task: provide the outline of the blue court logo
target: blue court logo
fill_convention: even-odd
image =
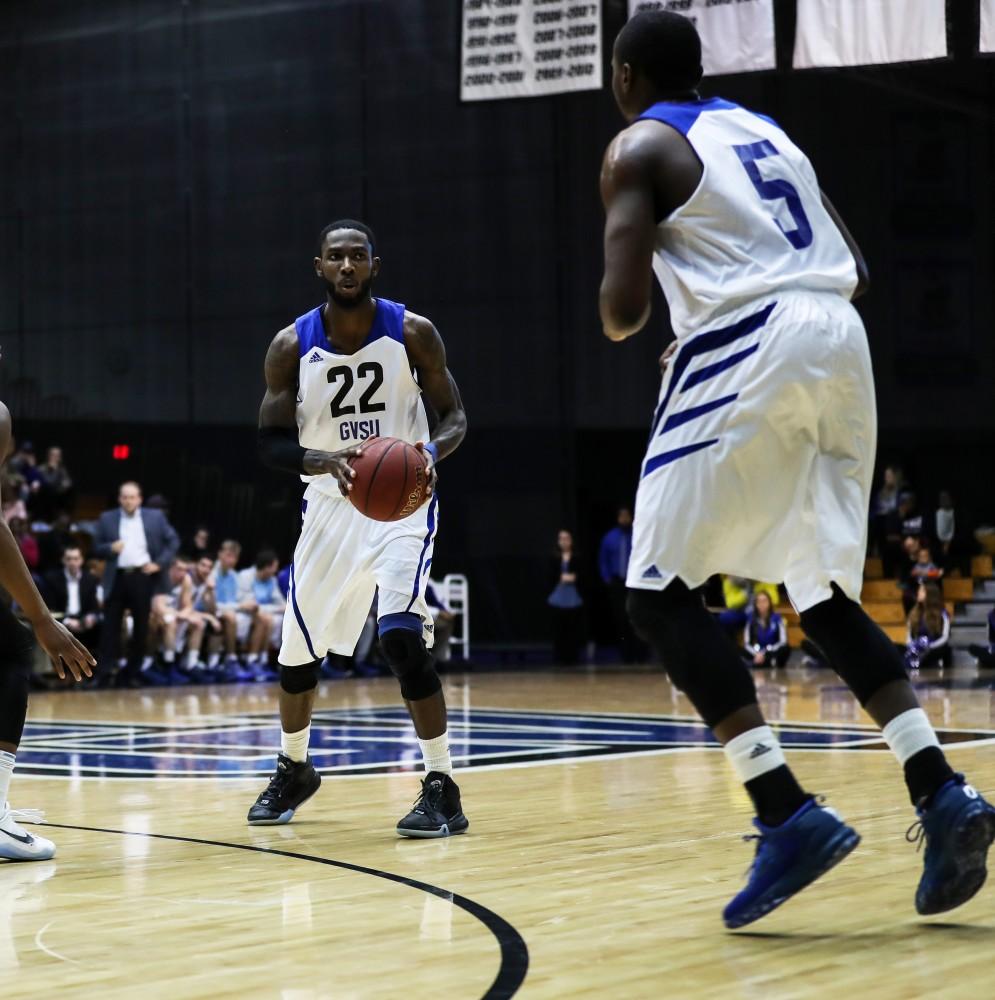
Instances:
[[[136,778],[261,777],[272,772],[281,732],[274,713],[199,718],[168,724],[90,722],[28,722],[18,754],[18,773],[67,777]],[[672,753],[719,746],[703,723],[680,716],[532,711],[480,708],[450,708],[449,727],[452,755],[457,767],[509,767],[624,755]],[[316,767],[325,775],[367,775],[419,769],[421,753],[405,709],[401,707],[334,709],[316,712],[312,725],[310,752]],[[771,723],[785,748],[865,750],[886,749],[877,729],[843,721],[836,723]],[[939,730],[941,742],[995,741],[995,731]]]

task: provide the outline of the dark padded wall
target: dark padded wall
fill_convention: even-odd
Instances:
[[[311,268],[314,235],[333,216],[360,215],[377,229],[385,267],[378,291],[430,316],[442,331],[472,422],[467,446],[445,467],[439,568],[470,569],[486,607],[477,624],[492,636],[540,630],[544,579],[533,573],[561,520],[580,528],[585,543],[634,489],[639,450],[658,384],[656,360],[667,340],[665,311],[659,302],[649,331],[622,346],[601,339],[595,304],[601,261],[597,174],[604,145],[621,125],[608,92],[463,105],[458,101],[459,0],[9,0],[0,11],[0,385],[21,426],[38,435],[72,417],[83,442],[131,436],[150,443],[131,473],[175,497],[181,520],[213,515],[190,481],[180,485],[166,455],[190,455],[244,495],[243,537],[290,542],[293,516],[274,530],[273,511],[293,508],[294,484],[261,476],[254,467],[252,427],[262,389],[260,361],[272,333],[321,299]],[[872,273],[872,293],[862,302],[876,366],[883,435],[893,452],[927,467],[946,439],[974,440],[989,451],[995,426],[995,352],[992,268],[995,60],[976,55],[976,8],[951,3],[953,58],[938,63],[837,72],[776,72],[706,81],[705,88],[773,115],[812,156],[824,186],[864,247]],[[106,463],[77,460],[78,475],[92,491],[107,487]],[[792,0],[777,0],[781,64],[791,45]],[[625,0],[605,0],[606,40],[621,26]],[[956,453],[953,481],[970,484],[971,449]],[[194,441],[187,424],[215,427]]]

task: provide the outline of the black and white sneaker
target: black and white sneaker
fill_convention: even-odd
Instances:
[[[437,772],[431,772],[422,780],[422,789],[411,811],[397,825],[397,834],[412,838],[439,838],[464,833],[470,824],[462,811],[459,788],[450,776]]]
[[[314,768],[309,756],[305,762],[295,762],[281,752],[278,756],[277,768],[266,789],[262,792],[248,812],[247,820],[250,825],[282,825],[290,822],[298,808],[315,794],[321,783],[321,778]]]

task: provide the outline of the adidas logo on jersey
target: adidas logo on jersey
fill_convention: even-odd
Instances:
[[[322,356],[316,349],[310,357],[308,363],[313,364],[322,360]]]
[[[642,575],[642,579],[659,579],[663,576],[655,565],[651,565],[648,569],[646,569]]]

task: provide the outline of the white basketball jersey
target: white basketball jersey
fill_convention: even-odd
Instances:
[[[682,102],[662,102],[648,109],[640,118],[660,121],[679,131],[693,147],[704,168],[700,183],[691,198],[658,225],[653,267],[669,304],[673,329],[679,338],[704,329],[719,315],[737,311],[751,301],[770,296],[783,289],[837,292],[849,299],[857,283],[856,264],[837,227],[823,206],[818,181],[807,157],[772,120],[719,98]]]
[[[429,439],[428,422],[420,391],[410,365],[403,334],[404,305],[378,297],[373,324],[361,347],[352,355],[337,354],[329,342],[322,323],[323,307],[318,307],[295,320],[300,355],[296,417],[301,447],[337,452],[373,436],[399,438],[412,444]],[[327,473],[319,476],[300,477],[330,497],[341,497],[336,479]]]

